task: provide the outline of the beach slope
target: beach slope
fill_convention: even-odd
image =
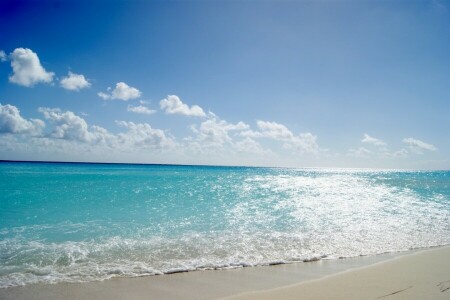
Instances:
[[[444,247],[424,251],[400,257],[370,266],[341,273],[320,279],[265,291],[248,293],[228,298],[238,300],[269,299],[450,299],[450,247]]]

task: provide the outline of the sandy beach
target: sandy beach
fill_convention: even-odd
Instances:
[[[215,271],[203,271],[136,278],[115,278],[107,281],[75,284],[50,284],[0,289],[0,299],[225,299],[385,299],[450,299],[450,247],[446,246],[397,256],[387,255],[349,259],[333,260],[323,260],[317,262]]]
[[[450,299],[450,247],[424,251],[383,262],[367,267],[341,273],[316,280],[268,291],[251,293],[229,298],[233,299],[350,299]]]

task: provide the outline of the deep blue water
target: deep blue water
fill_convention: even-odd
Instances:
[[[331,169],[300,169],[106,164],[22,163],[4,162],[0,164],[0,288],[39,282],[73,282],[99,280],[117,276],[137,276],[167,273],[183,270],[238,267],[323,258],[328,259],[402,251],[418,248],[450,244],[450,171],[418,171]]]

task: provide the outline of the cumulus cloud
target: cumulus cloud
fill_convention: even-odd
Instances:
[[[191,130],[197,133],[199,141],[215,146],[221,146],[227,142],[231,142],[232,140],[229,134],[230,131],[238,131],[248,129],[250,126],[242,122],[239,122],[235,124],[229,123],[224,120],[221,120],[217,118],[213,118],[202,122],[198,128],[192,125]]]
[[[387,145],[384,141],[381,140],[371,136],[366,133],[365,133],[361,142],[371,144],[378,147],[383,147]]]
[[[142,93],[137,88],[131,87],[125,83],[123,82],[118,82],[113,90],[110,86],[107,89],[108,93],[100,92],[97,95],[103,99],[106,100],[114,100],[114,99],[126,101],[140,97]]]
[[[62,87],[68,90],[72,90],[77,91],[81,89],[90,87],[91,83],[83,76],[85,75],[77,74],[73,73],[69,71],[67,76],[61,79],[60,83]]]
[[[142,105],[134,106],[129,105],[127,108],[127,111],[142,114],[146,114],[148,115],[153,114],[157,111],[155,110],[153,110],[147,107]]]
[[[251,138],[269,138],[278,141],[283,142],[283,148],[288,149],[294,150],[301,153],[318,154],[321,150],[317,142],[317,137],[310,133],[309,132],[296,135],[291,131],[284,125],[276,122],[264,121],[259,120],[257,123],[258,131],[250,130],[246,130],[240,133],[241,136]]]
[[[47,136],[53,139],[58,139],[70,141],[75,141],[93,145],[99,144],[114,147],[116,146],[116,137],[104,128],[95,125],[89,126],[85,120],[74,113],[70,111],[64,111],[64,112],[57,108],[39,108],[38,111],[42,113],[45,119],[49,120],[54,126],[53,131]]]
[[[23,134],[27,134],[31,135],[36,136],[41,134],[45,124],[42,120],[37,119],[33,119],[27,120],[22,117],[18,108],[12,105],[7,104],[2,106],[0,103],[0,133]]]
[[[54,131],[50,134],[54,138],[71,140],[75,140],[83,142],[89,142],[92,140],[92,136],[88,129],[88,125],[84,119],[76,115],[70,111],[63,112],[59,109],[55,108],[55,109],[41,107],[37,110],[42,113],[45,119],[49,120],[55,124]]]
[[[46,71],[41,64],[37,54],[30,49],[24,48],[17,48],[10,54],[11,66],[13,69],[13,74],[9,77],[9,81],[16,84],[21,85],[28,87],[34,86],[36,84],[41,82],[46,83],[51,83],[53,80],[54,73]]]
[[[163,130],[159,129],[152,128],[149,124],[145,123],[139,123],[120,121],[116,121],[117,124],[127,129],[127,132],[118,134],[118,140],[119,144],[126,145],[129,147],[135,147],[159,149],[166,147],[169,148],[175,146],[175,143],[172,138],[166,135]]]
[[[160,149],[166,147],[172,147],[176,144],[171,137],[168,137],[163,130],[152,128],[148,123],[137,123],[121,121],[116,121],[117,124],[126,129],[126,131],[116,134],[110,132],[104,128],[95,125],[89,126],[85,120],[71,111],[62,111],[57,108],[39,108],[39,110],[44,116],[48,120],[53,124],[53,129],[48,137],[55,139],[80,142],[91,145],[102,145],[107,146],[116,150],[123,151],[145,149],[151,148],[154,149]]]
[[[6,53],[2,50],[0,50],[0,61],[3,62],[7,61],[7,57]]]
[[[279,140],[288,140],[293,139],[294,135],[285,125],[274,122],[264,121],[257,121],[257,125],[260,130],[261,130],[261,134],[266,137],[268,137]]]
[[[274,153],[268,149],[264,149],[257,141],[249,137],[242,137],[241,133],[245,131],[250,131],[250,126],[242,121],[232,123],[221,119],[217,116],[213,114],[208,114],[208,119],[203,121],[199,124],[191,125],[190,128],[194,135],[184,138],[181,150],[188,160],[193,159],[198,160],[202,163],[213,164],[221,164],[225,163],[232,164],[248,164],[251,162],[263,165],[265,161],[274,157]]]
[[[166,114],[179,114],[188,116],[205,117],[206,115],[202,108],[201,107],[197,105],[193,105],[190,107],[186,104],[183,103],[178,96],[174,95],[169,95],[168,97],[160,101],[160,108],[165,111]]]
[[[403,143],[407,144],[409,146],[410,150],[416,153],[421,154],[423,153],[423,150],[432,151],[436,151],[437,149],[434,145],[430,144],[427,143],[417,139],[410,137],[411,138],[407,138],[403,139]]]

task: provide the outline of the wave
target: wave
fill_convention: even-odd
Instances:
[[[328,260],[407,251],[414,249],[433,247],[450,243],[448,239],[440,243],[427,242],[418,244],[398,244],[394,247],[388,241],[384,244],[369,248],[370,242],[366,242],[364,251],[359,245],[350,251],[346,249],[319,248],[312,245],[294,248],[293,239],[286,234],[272,236],[245,238],[234,236],[222,237],[218,234],[201,236],[197,233],[192,233],[190,237],[167,239],[157,238],[146,240],[133,240],[114,237],[101,242],[95,241],[81,242],[47,243],[17,239],[7,239],[0,242],[0,252],[2,264],[0,268],[0,288],[39,283],[84,282],[103,280],[115,277],[132,277],[169,274],[202,270],[214,270],[318,261],[324,259]],[[278,245],[273,244],[276,239]]]

